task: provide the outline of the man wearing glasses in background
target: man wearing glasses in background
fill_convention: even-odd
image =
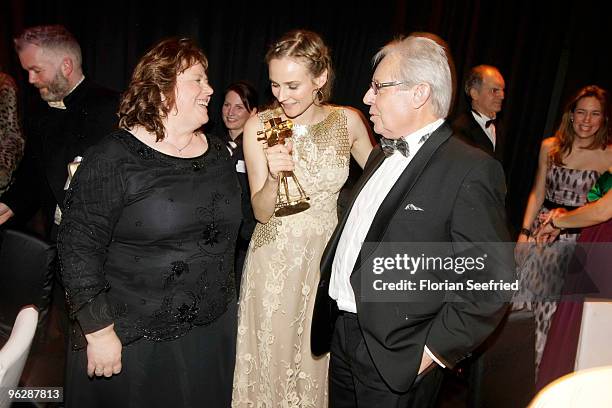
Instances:
[[[452,124],[455,133],[462,136],[470,143],[480,148],[490,155],[502,162],[501,150],[502,146],[497,130],[495,120],[502,107],[505,85],[504,78],[496,67],[488,65],[479,65],[471,69],[464,83],[464,90],[471,105],[471,111],[462,113],[456,117]]]

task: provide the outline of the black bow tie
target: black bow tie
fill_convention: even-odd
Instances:
[[[409,157],[410,154],[408,142],[402,138],[398,139],[389,139],[381,136],[381,146],[382,150],[386,157],[390,157],[395,151],[399,151],[404,157]],[[430,134],[426,134],[421,137],[419,141],[419,145],[423,143],[429,138]]]
[[[485,123],[485,129],[488,129],[491,125],[495,125],[496,118],[492,118],[494,119],[487,120]],[[479,117],[483,117],[483,115],[477,111],[473,109],[472,110],[472,111],[475,115]]]
[[[381,136],[381,147],[386,157],[390,157],[395,151],[399,151],[404,157],[408,157],[410,153],[409,152],[409,147],[407,142],[403,139],[389,139]]]

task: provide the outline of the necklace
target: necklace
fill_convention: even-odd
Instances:
[[[194,139],[195,133],[192,133],[190,138],[188,142],[181,148],[178,147],[174,144],[169,142],[164,139],[165,140],[163,141],[172,146],[177,150],[179,154],[182,154],[182,151],[190,145]]]

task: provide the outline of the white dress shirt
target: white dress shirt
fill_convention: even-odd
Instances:
[[[337,301],[339,309],[353,313],[357,313],[354,293],[350,283],[350,277],[364,240],[370,228],[372,222],[381,204],[422,145],[420,141],[423,136],[434,132],[445,120],[440,119],[403,138],[408,143],[410,152],[409,156],[405,157],[397,151],[385,160],[371,177],[365,185],[350,210],[347,221],[339,240],[332,266],[332,270],[329,288],[329,296]]]
[[[486,126],[486,122],[494,119],[487,116],[481,113],[472,110],[471,112],[473,116],[477,122],[483,130],[492,143],[494,152],[496,145],[496,131],[494,123],[490,124],[488,128]]]
[[[423,144],[422,137],[431,134],[443,124],[444,119],[439,119],[404,137],[409,146],[409,156],[405,157],[397,151],[385,160],[370,178],[357,197],[351,209],[346,223],[338,243],[335,253],[329,287],[329,296],[336,301],[340,310],[357,313],[355,297],[350,281],[350,277],[366,236],[371,226],[373,220],[380,206],[407,166]],[[437,359],[425,345],[424,351],[441,367],[446,367],[443,363]]]

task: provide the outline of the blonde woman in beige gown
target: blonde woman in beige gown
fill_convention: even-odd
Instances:
[[[338,193],[348,177],[351,153],[362,168],[372,148],[369,132],[361,116],[353,109],[325,104],[330,95],[333,76],[329,51],[318,34],[304,30],[286,33],[266,54],[272,91],[276,99],[275,107],[261,112],[246,123],[244,146],[254,212],[258,222],[249,247],[241,286],[236,361],[232,407],[327,407],[327,381],[328,357],[316,358],[310,352],[310,325],[322,253],[337,223],[337,203]],[[282,217],[274,216],[280,171],[293,171],[309,197],[310,208],[300,213]],[[257,132],[264,129],[263,123],[274,117],[291,120],[294,124],[292,141],[286,144],[269,147],[257,140]]]

